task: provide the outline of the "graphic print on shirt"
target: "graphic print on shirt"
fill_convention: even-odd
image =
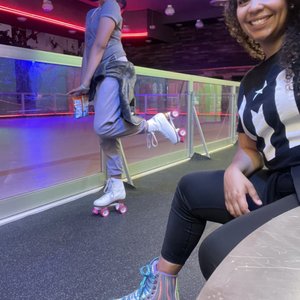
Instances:
[[[266,86],[267,88],[267,81],[265,81],[264,86],[263,85],[262,89],[260,89],[255,92],[255,97],[254,95],[253,102],[255,99],[258,95],[262,95],[263,94],[263,90],[264,90]]]
[[[275,147],[272,145],[271,140],[272,136],[275,132],[274,129],[269,126],[266,121],[264,116],[263,109],[263,105],[261,105],[258,112],[256,113],[255,111],[251,110],[252,117],[252,121],[254,125],[257,135],[264,139],[265,148],[263,150],[265,156],[268,161],[274,158],[276,153]]]
[[[286,137],[289,142],[289,147],[290,149],[300,145],[300,116],[298,108],[294,94],[294,91],[290,88],[291,84],[284,85],[280,85],[277,83],[276,87],[277,86],[275,94],[275,101],[279,118],[282,123],[283,123],[285,127]],[[277,82],[281,82],[286,83],[285,76],[286,76],[285,72],[280,72],[277,78]]]
[[[260,150],[264,153],[265,158],[269,161],[275,158],[278,154],[278,152],[284,152],[300,145],[300,116],[293,90],[287,88],[286,74],[284,70],[278,74],[273,83],[269,83],[265,81],[262,88],[253,92],[252,99],[248,99],[248,104],[245,95],[240,106],[239,112],[240,116],[244,116],[241,121],[244,131],[248,136],[254,140],[258,139],[249,131],[245,125],[244,115],[245,111],[250,111],[251,122],[256,134],[263,142],[260,142],[261,148]],[[263,95],[264,103],[260,100]],[[275,127],[277,131],[273,131]]]

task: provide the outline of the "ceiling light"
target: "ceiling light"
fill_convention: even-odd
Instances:
[[[210,0],[210,5],[217,7],[223,7],[227,5],[228,4],[228,0]]]
[[[42,7],[43,11],[47,12],[51,12],[53,9],[53,5],[51,0],[43,0],[43,2]]]
[[[170,16],[174,15],[175,11],[175,10],[171,4],[167,5],[167,6],[165,10],[165,14],[168,16]]]
[[[154,14],[152,10],[151,11],[151,18],[149,26],[150,31],[151,30],[155,30],[156,29],[156,25],[154,23]]]
[[[21,16],[17,17],[17,19],[18,21],[23,22],[27,21],[27,18],[22,16]]]
[[[70,29],[67,31],[71,34],[73,34],[77,33],[77,31],[72,29]]]
[[[200,29],[204,27],[204,25],[201,19],[197,19],[196,24],[195,22],[195,27],[198,29]]]

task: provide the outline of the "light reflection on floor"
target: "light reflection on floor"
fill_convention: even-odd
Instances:
[[[93,132],[92,116],[75,120],[72,116],[42,117],[0,119],[0,183],[1,189],[0,200],[5,198],[58,184],[97,173],[101,171],[100,149],[97,136]],[[174,146],[160,136],[158,148],[146,149],[146,135],[138,135],[124,138],[122,142],[128,164],[175,151],[185,149],[186,144],[182,143]],[[220,122],[213,122],[203,125],[203,129],[206,141],[228,137],[229,129],[227,119]],[[176,121],[179,127],[185,127],[186,118],[184,117]],[[201,141],[195,129],[195,141]]]

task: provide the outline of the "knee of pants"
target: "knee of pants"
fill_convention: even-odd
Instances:
[[[195,195],[194,194],[195,185],[193,178],[193,174],[189,174],[182,176],[177,185],[175,196],[173,201],[173,205],[184,208],[188,210],[190,210],[192,206],[193,199]]]
[[[103,138],[108,138],[110,137],[110,133],[111,127],[112,125],[108,123],[97,123],[99,124],[94,124],[94,132],[99,136]]]
[[[172,206],[179,208],[177,207],[183,208],[184,206],[187,210],[189,208],[187,196],[186,198],[184,192],[186,188],[186,182],[188,181],[187,176],[188,175],[184,175],[180,180],[177,185],[175,193],[173,200]]]
[[[203,275],[206,280],[208,280],[208,279],[220,263],[222,261],[223,257],[220,252],[222,252],[221,250],[222,246],[218,240],[213,237],[213,235],[209,235],[204,239],[199,248],[198,252],[198,256],[200,268]]]

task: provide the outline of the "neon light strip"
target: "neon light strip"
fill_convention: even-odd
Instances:
[[[83,32],[85,32],[85,27],[69,23],[55,19],[23,11],[8,7],[7,7],[0,5],[0,11],[11,13],[17,15],[19,15],[33,19],[49,23],[69,28]],[[127,33],[122,33],[122,38],[134,38],[147,37],[149,32],[145,31],[147,32]]]
[[[148,32],[146,31],[147,32],[132,33],[122,33],[122,38],[130,38],[130,37],[132,38],[137,37],[135,38],[144,37],[148,37]]]
[[[65,27],[74,29],[80,31],[84,32],[85,30],[85,28],[84,27],[69,23],[51,18],[42,16],[40,15],[33,14],[28,12],[22,11],[12,8],[7,7],[0,5],[0,11],[2,11],[10,13],[17,15],[19,15],[45,22],[53,24],[58,25]]]

